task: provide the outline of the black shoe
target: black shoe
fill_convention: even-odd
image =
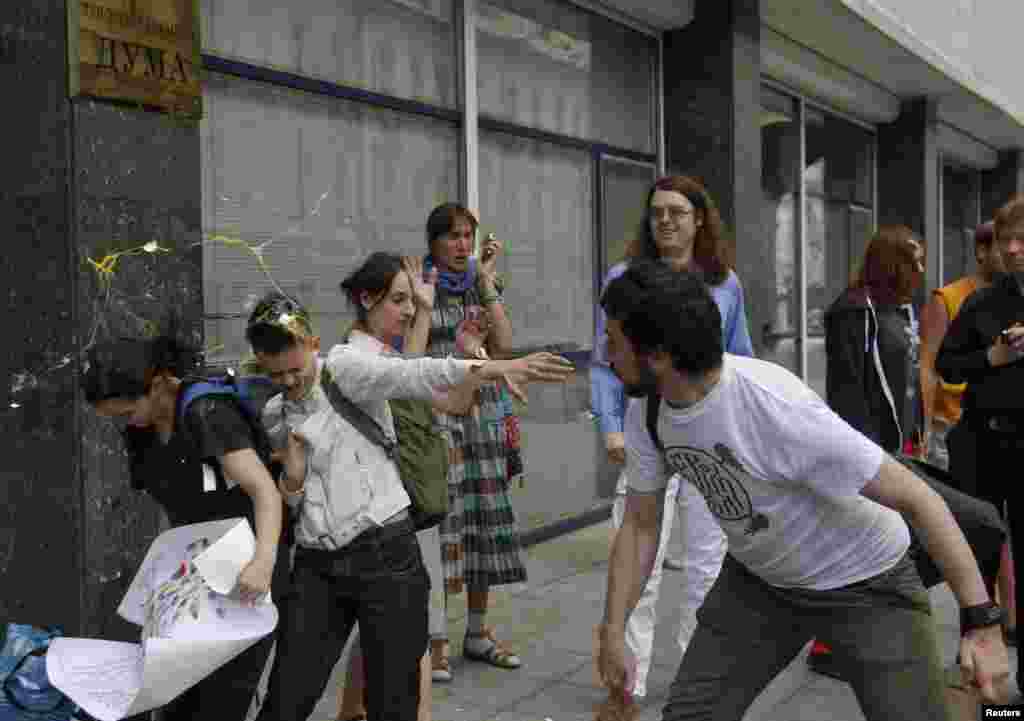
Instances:
[[[825,653],[819,652],[812,653],[807,656],[808,668],[813,672],[841,681],[846,681],[833,653],[830,651]]]

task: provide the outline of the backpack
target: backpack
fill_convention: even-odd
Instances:
[[[272,476],[276,477],[275,466],[279,465],[270,461],[272,443],[263,425],[261,416],[263,407],[269,398],[280,392],[280,387],[264,376],[237,376],[230,368],[225,375],[202,378],[187,387],[179,403],[177,420],[179,427],[184,428],[184,419],[190,404],[201,397],[216,396],[230,398],[235,402],[252,431],[256,446],[255,450],[261,459],[271,472]]]
[[[46,652],[52,639],[63,634],[59,629],[41,629],[34,626],[10,623],[6,627],[5,637],[0,649],[0,721],[69,721],[78,710],[78,706],[52,685],[46,671]]]
[[[411,500],[410,515],[417,531],[433,527],[444,521],[448,511],[448,498],[447,479],[449,463],[449,451],[444,437],[435,429],[432,409],[427,401],[408,399],[393,399],[388,402],[392,413],[397,441],[391,441],[377,422],[361,408],[343,395],[325,365],[321,372],[321,386],[335,411],[369,440],[382,448],[395,463],[404,486]]]

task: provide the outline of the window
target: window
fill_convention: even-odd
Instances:
[[[825,398],[826,359],[823,321],[828,307],[846,289],[860,263],[875,226],[875,135],[863,126],[767,86],[761,92],[763,227],[775,229],[775,277],[776,299],[773,321],[761,331],[764,345],[763,357],[778,363],[801,375],[811,388]]]
[[[656,177],[656,169],[653,164],[607,156],[600,159],[602,190],[601,200],[602,208],[602,241],[601,256],[603,263],[601,274],[602,280],[612,266],[624,259],[627,243],[635,239],[645,218],[645,205],[647,194]]]
[[[435,204],[458,197],[457,133],[453,125],[343,100],[304,93],[210,73],[205,86],[206,116],[202,125],[204,222],[206,235],[243,239],[251,246],[263,246],[261,256],[274,282],[309,306],[326,349],[335,343],[352,317],[339,290],[339,282],[374,250],[421,254],[426,250],[425,221]],[[244,324],[252,300],[274,287],[254,253],[230,241],[208,240],[204,245],[204,291],[207,319],[207,346],[220,347],[219,356],[236,359],[245,355]]]
[[[848,286],[861,261],[874,227],[874,135],[860,126],[815,108],[805,108],[805,160],[806,216],[805,220],[807,295],[807,383],[824,397],[827,360],[824,339],[824,318],[827,308]]]
[[[457,106],[457,67],[453,0],[306,0],[287,4],[274,0],[203,0],[202,26],[205,49],[214,54],[335,83],[452,108]]]
[[[653,153],[653,80],[655,45],[651,38],[591,13],[552,0],[505,0],[490,3],[480,0],[477,15],[478,101],[481,114],[529,127],[647,153]]]
[[[588,152],[506,134],[481,132],[480,153],[480,218],[482,235],[492,231],[505,241],[505,255],[499,261],[499,271],[506,279],[505,304],[512,323],[516,346],[573,343],[590,348],[593,330],[594,297],[593,165]]]
[[[775,297],[771,323],[765,329],[750,329],[753,337],[760,330],[764,344],[762,358],[778,363],[797,374],[801,374],[801,281],[799,261],[799,223],[798,212],[801,189],[800,176],[800,143],[801,139],[798,102],[794,99],[763,87],[761,95],[762,175],[763,218],[762,225],[774,239],[774,255],[763,271],[774,276]]]
[[[202,140],[205,330],[212,363],[233,363],[249,354],[243,330],[253,301],[275,286],[308,304],[325,348],[334,345],[354,318],[337,285],[373,251],[426,254],[425,223],[430,211],[445,200],[475,203],[482,237],[492,231],[506,243],[499,261],[516,348],[561,345],[564,352],[580,349],[579,362],[591,348],[599,261],[622,251],[622,242],[635,228],[656,163],[654,87],[658,39],[561,0],[475,0],[467,13],[462,0],[305,0],[292,4],[260,0],[201,0],[206,80]],[[559,484],[535,483],[515,501],[523,527],[540,525],[586,507],[615,486],[587,412],[589,375],[579,372],[571,385],[531,387],[531,406],[523,412],[523,437],[530,445],[529,473],[554,482],[572,476],[566,464],[585,459],[581,477],[594,480],[558,492]],[[465,37],[473,37],[476,53],[456,52]],[[478,81],[469,87],[458,80],[475,72]]]

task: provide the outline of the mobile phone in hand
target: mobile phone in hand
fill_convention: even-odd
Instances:
[[[486,244],[496,239],[494,233],[489,233],[485,239],[485,243],[484,247],[481,254],[481,261],[488,261],[493,254],[493,250],[489,247]]]

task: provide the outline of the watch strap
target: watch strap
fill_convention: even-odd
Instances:
[[[1005,610],[993,602],[989,601],[985,603],[961,608],[960,613],[961,635],[965,634],[973,630],[986,627],[1001,625],[1005,618]]]

